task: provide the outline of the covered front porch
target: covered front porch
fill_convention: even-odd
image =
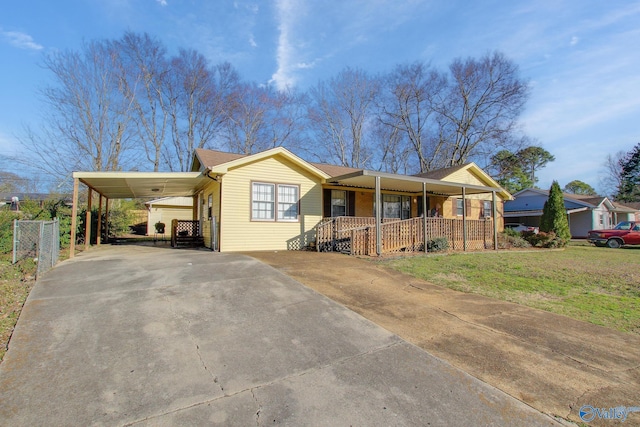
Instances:
[[[365,170],[333,178],[325,185],[324,218],[316,227],[316,251],[335,251],[358,255],[382,255],[388,253],[411,252],[428,252],[430,243],[439,238],[446,239],[449,249],[459,251],[497,249],[497,232],[503,228],[501,200],[511,197],[502,188],[450,182],[419,177],[398,175]],[[344,207],[332,205],[340,202],[340,198],[331,197],[331,191],[340,191],[340,188],[346,192]]]

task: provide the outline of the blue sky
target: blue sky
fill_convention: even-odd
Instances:
[[[562,185],[577,178],[597,188],[604,158],[621,150],[629,151],[640,139],[640,1],[542,0],[531,2],[436,0],[317,0],[238,1],[118,0],[3,1],[0,10],[0,155],[13,155],[17,149],[16,137],[24,123],[37,126],[41,115],[37,90],[47,83],[48,73],[39,66],[43,54],[56,50],[79,49],[84,39],[119,38],[125,31],[146,32],[161,39],[173,52],[179,47],[193,48],[204,54],[213,64],[228,60],[246,80],[296,86],[303,90],[349,66],[362,68],[373,74],[388,71],[396,64],[417,61],[429,62],[443,69],[456,57],[478,56],[497,49],[519,65],[522,76],[530,81],[532,92],[521,122],[526,132],[557,158],[539,173],[540,186],[547,189],[554,178]]]

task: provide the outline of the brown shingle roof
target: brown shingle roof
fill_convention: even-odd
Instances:
[[[195,150],[197,156],[201,163],[205,167],[212,167],[238,159],[246,156],[247,155],[213,150],[203,149],[199,149],[201,148]]]
[[[195,149],[196,155],[203,167],[211,168],[244,157],[248,155],[205,149]],[[361,169],[321,163],[315,163],[309,162],[309,163],[332,177],[347,174],[361,170]]]
[[[332,177],[343,175],[362,170],[360,169],[342,166],[326,164],[322,163],[309,163]]]
[[[581,197],[575,197],[575,195],[571,195],[574,197],[568,197],[571,198],[576,199],[583,202],[591,204],[595,206],[599,206],[604,200],[606,198],[601,196]]]

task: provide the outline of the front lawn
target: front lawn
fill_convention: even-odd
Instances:
[[[509,251],[422,256],[382,261],[383,264],[439,285],[465,292],[469,292],[526,305],[627,332],[640,333],[640,248],[609,249],[592,247],[585,242],[571,243],[565,250]]]

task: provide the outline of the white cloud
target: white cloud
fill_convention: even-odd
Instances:
[[[165,6],[169,5],[168,4],[166,0],[156,0],[158,4],[159,4],[164,7]]]
[[[12,45],[18,48],[22,49],[35,50],[39,50],[43,49],[43,46],[35,42],[31,36],[25,33],[20,32],[8,31],[3,31],[2,34],[5,39]]]
[[[302,3],[298,0],[277,0],[276,5],[279,34],[277,52],[277,63],[278,69],[272,76],[271,80],[280,91],[295,86],[297,80],[293,72],[296,62],[294,58],[296,52],[293,43],[293,33],[296,22],[296,17],[301,13]]]
[[[573,36],[570,41],[570,45],[573,46],[574,46],[579,43],[579,38],[577,36]]]
[[[257,42],[256,42],[253,34],[250,34],[249,37],[249,43],[251,46],[252,47],[258,47],[258,46]]]

